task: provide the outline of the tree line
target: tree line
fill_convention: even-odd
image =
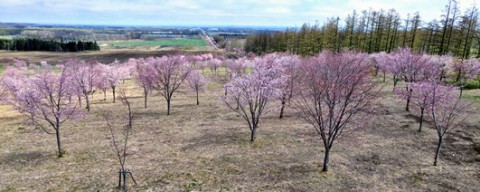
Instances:
[[[60,42],[52,40],[45,40],[34,38],[29,38],[25,39],[23,38],[14,39],[10,40],[6,39],[0,39],[0,50],[21,51],[44,51],[63,52],[67,52],[90,51],[96,51],[100,50],[100,49],[96,41],[72,41],[66,42],[60,41]]]
[[[450,54],[461,58],[480,57],[480,40],[478,30],[478,9],[474,6],[467,8],[462,15],[457,1],[448,0],[440,20],[423,21],[418,11],[412,15],[408,14],[406,18],[402,18],[395,9],[386,10],[366,10],[359,12],[355,10],[343,21],[338,17],[329,18],[322,24],[317,22],[312,25],[305,23],[300,29],[290,28],[282,32],[254,34],[246,38],[245,51],[259,54],[275,52],[288,52],[303,55],[314,55],[325,49],[337,52],[342,49],[347,49],[370,53],[386,51],[388,53],[399,47],[410,47],[413,51],[439,55]]]

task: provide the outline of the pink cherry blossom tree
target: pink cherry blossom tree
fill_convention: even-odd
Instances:
[[[153,87],[156,90],[166,99],[167,103],[167,115],[171,114],[170,113],[171,100],[175,92],[185,80],[188,76],[192,68],[189,67],[185,57],[181,55],[176,55],[174,56],[166,56],[159,58],[147,58],[146,61],[151,65],[152,73],[152,77],[151,79]]]
[[[384,67],[385,71],[391,74],[393,78],[393,90],[394,92],[398,83],[401,79],[402,70],[402,66],[397,63],[396,60],[395,56],[397,56],[393,53],[389,53],[391,54],[381,55],[377,55],[377,57],[384,56],[383,58],[377,58],[376,61],[379,62],[383,62],[382,66]]]
[[[448,90],[444,90],[441,94],[438,93],[434,96],[437,98],[433,98],[433,92],[435,87],[439,85],[433,80],[429,81],[425,81],[416,83],[411,83],[407,84],[410,90],[415,90],[412,92],[401,89],[399,93],[403,98],[410,97],[412,102],[420,111],[420,122],[418,132],[421,132],[424,119],[425,112],[429,112],[432,100],[445,100],[448,95],[446,91],[453,91],[453,87],[448,87]]]
[[[100,64],[97,66],[99,71],[98,78],[96,78],[96,80],[98,87],[102,89],[104,92],[104,97],[106,97],[106,89],[108,88],[112,89],[113,101],[113,103],[115,103],[116,97],[116,89],[120,83],[120,82],[127,74],[124,70],[123,66],[119,63],[115,62],[108,65]]]
[[[250,141],[254,143],[255,135],[261,116],[270,111],[268,106],[271,100],[278,98],[279,94],[280,94],[278,86],[281,82],[281,70],[280,66],[273,65],[259,64],[257,63],[254,67],[253,72],[242,76],[234,76],[233,80],[228,83],[224,86],[228,91],[229,94],[223,98],[224,103],[231,109],[239,114],[248,124],[251,133],[250,137]]]
[[[460,60],[454,63],[453,68],[454,66],[454,69],[457,73],[456,81],[460,83],[460,95],[459,97],[461,98],[463,94],[463,90],[466,83],[469,79],[473,79],[479,75],[480,71],[479,63],[480,63],[477,58],[472,58],[464,60]]]
[[[231,81],[233,76],[241,76],[241,74],[239,75],[235,74],[234,72],[230,70],[226,70],[225,72],[219,73],[213,77],[214,81],[215,81],[220,84],[223,85],[224,89],[224,96],[225,98],[228,94],[228,87],[227,83]]]
[[[64,65],[67,75],[68,81],[72,81],[74,85],[84,98],[86,102],[87,111],[90,111],[91,107],[90,106],[89,96],[94,93],[95,83],[99,77],[100,71],[98,67],[96,62],[87,62],[79,60],[70,60]]]
[[[437,66],[440,71],[439,74],[439,81],[441,81],[445,78],[449,67],[453,65],[455,63],[455,59],[452,55],[448,55],[449,54],[445,55],[437,56],[432,56],[432,58],[431,60],[433,64]]]
[[[6,104],[13,99],[15,95],[14,94],[22,88],[22,86],[26,84],[25,82],[27,78],[27,69],[25,68],[13,67],[6,67],[8,68],[4,71],[0,80],[0,98],[7,102]]]
[[[325,152],[322,171],[328,171],[328,165],[330,158],[330,153],[333,146],[334,142],[346,132],[362,126],[359,125],[368,113],[364,113],[369,107],[372,100],[378,96],[377,84],[369,78],[371,66],[366,61],[367,56],[364,54],[359,54],[351,52],[342,52],[338,53],[328,52],[323,52],[315,57],[305,59],[303,66],[302,90],[300,92],[300,96],[295,99],[295,107],[302,115],[304,120],[312,125],[323,141]]]
[[[283,118],[285,108],[287,104],[293,97],[298,91],[301,77],[302,73],[301,68],[301,61],[300,56],[287,54],[280,57],[279,60],[279,64],[281,65],[283,78],[285,78],[280,85],[281,96],[279,98],[281,105],[279,118]]]
[[[431,59],[429,55],[416,54],[412,52],[409,48],[401,48],[396,52],[395,52],[393,56],[393,60],[392,64],[396,70],[399,70],[399,74],[401,78],[406,84],[424,80],[430,78],[425,76],[427,73],[425,72],[428,67],[432,66]],[[410,95],[412,94],[408,94],[406,98],[406,108],[405,106],[406,111],[409,111],[410,103],[411,100]],[[409,92],[414,91],[407,86],[404,88]]]
[[[20,80],[16,82],[11,81],[12,79],[5,81],[2,77],[2,85],[9,84],[12,89],[8,89],[9,98],[4,100],[4,104],[12,105],[15,110],[28,115],[32,123],[41,128],[47,133],[56,135],[56,139],[58,152],[58,157],[62,157],[64,153],[61,146],[61,136],[60,138],[62,124],[66,121],[72,119],[77,119],[82,117],[83,113],[77,109],[77,103],[69,101],[70,95],[66,71],[63,69],[59,75],[49,70],[41,71],[41,72],[26,79]]]
[[[474,68],[473,70],[474,72],[472,73],[473,77],[474,81],[475,79],[480,85],[480,63],[476,63],[473,67]],[[477,75],[474,75],[475,74]]]
[[[151,93],[151,92],[153,88],[153,84],[154,72],[152,68],[152,65],[148,63],[145,59],[135,59],[131,58],[128,62],[135,66],[135,71],[133,74],[133,78],[137,84],[138,85],[143,88],[144,103],[144,107],[147,108],[147,104],[148,94]]]
[[[223,62],[223,61],[217,58],[213,58],[215,59],[212,59],[208,61],[208,65],[211,71],[213,71],[215,75],[217,75],[217,71],[219,67],[220,68]]]
[[[110,88],[107,81],[108,81],[107,72],[106,73],[108,66],[104,64],[99,64],[98,67],[100,71],[99,74],[98,78],[96,78],[96,80],[94,83],[95,87],[102,90],[102,91],[104,95],[104,101],[106,101],[106,98],[107,90]]]
[[[381,52],[379,53],[375,53],[370,55],[372,61],[374,66],[375,72],[375,77],[377,76],[379,71],[381,70],[383,74],[383,82],[387,81],[386,80],[386,74],[389,63],[391,61],[390,59],[391,55],[390,55],[385,52]],[[396,86],[396,82],[395,85],[393,86]]]
[[[196,104],[198,105],[200,104],[199,99],[199,92],[203,90],[204,88],[208,83],[207,79],[197,71],[192,71],[188,76],[186,82],[190,89],[196,93]]]
[[[465,122],[468,116],[468,111],[470,110],[471,104],[463,101],[457,96],[453,92],[454,87],[449,87],[443,86],[439,84],[433,84],[432,89],[432,95],[431,100],[428,102],[431,103],[429,116],[430,116],[432,123],[434,127],[437,131],[438,139],[437,147],[436,151],[433,165],[437,167],[440,152],[442,147],[445,134],[458,127],[459,123]]]
[[[229,60],[226,65],[227,71],[228,72],[232,74],[236,74],[236,76],[242,76],[242,75],[247,73],[247,69],[252,65],[250,60],[249,60],[245,58],[238,58],[240,59]]]

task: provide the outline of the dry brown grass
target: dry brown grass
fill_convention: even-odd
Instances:
[[[438,167],[432,166],[436,141],[435,132],[428,124],[422,133],[417,132],[417,118],[404,110],[403,102],[392,99],[390,86],[385,87],[386,96],[376,105],[376,116],[370,120],[368,127],[341,139],[333,146],[329,173],[321,173],[323,148],[319,137],[310,126],[297,117],[291,109],[287,109],[285,119],[277,119],[277,112],[266,115],[260,125],[257,138],[254,144],[249,144],[249,131],[241,117],[223,106],[216,95],[222,95],[222,88],[217,84],[211,82],[208,93],[201,94],[200,105],[196,106],[193,94],[177,93],[173,99],[171,116],[166,116],[166,102],[159,96],[150,97],[149,108],[143,109],[142,91],[128,80],[124,86],[135,111],[133,131],[130,140],[126,167],[132,171],[139,185],[129,188],[135,191],[186,191],[190,190],[205,191],[478,191],[480,187],[480,135],[478,114],[472,115],[473,121],[448,135]],[[56,158],[55,137],[21,124],[27,119],[3,106],[0,110],[0,191],[116,191],[119,166],[115,158],[108,132],[101,114],[105,110],[126,111],[119,102],[112,104],[110,97],[105,103],[100,93],[94,96],[91,114],[82,122],[71,122],[64,125],[62,136],[63,146],[67,153],[63,158]]]

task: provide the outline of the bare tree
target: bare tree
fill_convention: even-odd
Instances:
[[[127,176],[130,175],[135,184],[137,184],[130,170],[126,169],[125,167],[127,152],[127,147],[129,135],[131,135],[132,127],[132,123],[133,115],[130,103],[127,98],[124,91],[120,89],[120,98],[122,102],[127,108],[127,121],[125,125],[119,130],[113,123],[112,116],[115,113],[113,112],[104,113],[104,117],[112,140],[112,144],[117,159],[120,165],[119,176],[119,188],[123,185],[123,190],[127,192]],[[123,140],[119,138],[120,136],[123,137]]]

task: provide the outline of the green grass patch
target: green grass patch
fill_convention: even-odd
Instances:
[[[478,89],[480,89],[480,83],[479,81],[469,80],[463,84],[465,90]],[[452,81],[446,81],[447,84],[451,84],[457,86],[461,86],[462,84],[463,83]]]
[[[170,47],[194,47],[207,46],[207,43],[202,39],[195,39],[180,38],[176,39],[161,39],[145,41],[130,41],[116,42],[109,44],[115,47],[124,47],[149,46]]]

